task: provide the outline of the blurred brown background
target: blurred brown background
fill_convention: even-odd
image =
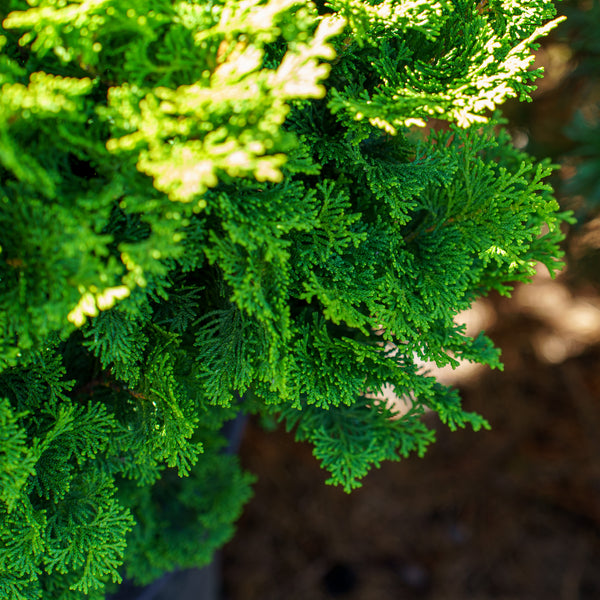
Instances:
[[[511,299],[493,297],[480,302],[466,318],[474,329],[484,327],[503,352],[504,372],[466,368],[440,375],[461,389],[465,407],[487,417],[493,431],[451,433],[437,424],[434,414],[426,417],[438,432],[438,440],[425,456],[387,464],[364,479],[363,487],[350,495],[324,484],[326,476],[312,456],[310,446],[294,443],[292,434],[264,432],[254,421],[249,423],[241,449],[243,466],[258,476],[254,496],[239,523],[237,534],[222,554],[224,600],[405,600],[600,600],[600,270],[600,221],[584,194],[569,192],[569,182],[585,162],[577,156],[577,144],[563,132],[577,110],[593,116],[600,94],[594,58],[600,35],[586,43],[586,16],[600,12],[596,1],[565,6],[575,16],[570,26],[562,26],[538,52],[538,62],[547,69],[532,104],[511,104],[507,108],[515,143],[540,156],[549,156],[564,166],[553,182],[562,205],[583,213],[582,222],[567,233],[568,269],[553,281],[541,269],[533,285],[517,288]]]

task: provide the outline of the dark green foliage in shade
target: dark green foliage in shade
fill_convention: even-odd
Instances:
[[[560,29],[562,41],[567,43],[570,52],[569,63],[573,68],[563,85],[564,89],[575,89],[576,99],[568,105],[579,107],[568,123],[560,129],[571,142],[568,152],[560,158],[566,167],[564,173],[569,174],[560,191],[564,192],[574,206],[578,224],[582,226],[591,221],[597,216],[600,205],[600,180],[598,176],[600,169],[600,103],[598,99],[598,69],[600,65],[600,40],[597,34],[600,23],[600,1],[594,0],[588,3],[569,2],[560,8],[568,17],[567,21]],[[591,264],[585,271],[597,271],[593,249],[590,247],[590,256],[580,260],[581,264]]]
[[[565,190],[569,195],[578,197],[584,202],[577,212],[578,219],[582,225],[596,214],[600,205],[600,182],[598,178],[598,172],[600,172],[600,138],[599,134],[600,126],[600,107],[597,103],[590,105],[584,114],[581,110],[575,114],[572,120],[565,129],[565,133],[575,144],[572,153],[572,161],[576,168],[574,175],[566,182]]]
[[[420,417],[429,408],[450,428],[489,428],[483,417],[463,410],[458,393],[441,385],[421,368],[422,360],[453,366],[463,359],[501,368],[498,351],[483,333],[471,339],[454,318],[491,290],[508,295],[516,282],[528,282],[540,261],[552,272],[561,267],[560,226],[565,220],[545,180],[554,167],[514,149],[495,108],[510,96],[526,99],[539,72],[528,70],[536,40],[555,25],[553,6],[545,0],[372,2],[341,0],[322,5],[293,1],[6,0],[0,8],[0,416],[0,597],[13,600],[101,598],[125,577],[144,585],[171,569],[202,566],[233,533],[235,521],[249,497],[252,477],[241,470],[236,456],[226,453],[222,427],[240,412],[258,414],[266,422],[280,421],[310,443],[333,483],[350,492],[374,465],[424,452],[435,436]],[[405,417],[376,397],[387,385],[413,406]]]

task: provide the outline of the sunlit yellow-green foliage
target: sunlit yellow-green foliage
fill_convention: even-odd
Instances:
[[[310,443],[333,483],[351,492],[371,467],[415,453],[421,456],[435,437],[420,415],[434,409],[449,428],[489,426],[483,417],[463,410],[458,392],[441,385],[420,368],[421,359],[454,366],[461,358],[500,368],[499,352],[483,333],[471,339],[455,321],[456,315],[492,289],[507,295],[516,281],[529,281],[539,261],[553,272],[560,267],[561,214],[546,179],[553,167],[514,148],[496,110],[508,97],[527,99],[540,70],[530,70],[536,40],[559,23],[549,0],[186,0],[6,0],[0,4],[0,530],[0,600],[98,600],[125,576],[145,585],[168,570],[203,565],[233,533],[233,524],[250,494],[251,477],[241,471],[236,457],[224,452],[223,428],[239,412],[279,419]],[[403,418],[371,397],[390,385],[414,406]]]
[[[230,2],[210,8],[190,2],[156,3],[156,9],[140,10],[108,0],[70,4],[50,1],[26,11],[14,11],[2,22],[5,28],[26,32],[19,39],[20,46],[28,45],[41,57],[51,50],[63,62],[77,62],[83,70],[95,74],[107,67],[105,59],[116,60],[110,51],[115,34],[141,36],[145,43],[124,55],[138,85],[131,85],[131,78],[120,85],[110,85],[107,109],[102,116],[116,126],[106,146],[110,152],[136,154],[138,170],[153,177],[157,189],[168,194],[171,200],[190,201],[218,183],[218,171],[235,177],[253,175],[260,181],[281,181],[285,154],[277,152],[279,130],[289,110],[288,102],[293,99],[325,96],[325,88],[319,83],[327,77],[330,66],[321,59],[333,59],[336,54],[327,39],[340,33],[345,25],[343,19],[331,17],[321,19],[314,33],[315,8],[299,7],[295,0]],[[49,85],[48,110],[73,112],[76,106],[66,103],[66,97],[53,98],[52,87],[74,94],[91,83],[87,77],[79,84]],[[289,48],[275,69],[264,68],[265,45],[274,43],[282,34],[288,42]],[[165,87],[156,73],[174,74],[185,69],[189,74],[186,85]],[[165,44],[156,57],[167,56],[171,64],[151,65],[152,56],[144,55],[151,43],[160,40]],[[13,90],[12,95],[35,94],[45,82],[38,78],[25,90]]]
[[[319,63],[319,59],[333,59],[336,53],[326,39],[341,32],[344,20],[322,19],[314,34],[295,35],[277,69],[262,68],[265,57],[264,45],[275,41],[280,33],[276,23],[296,2],[288,1],[261,5],[257,2],[232,3],[224,8],[218,24],[195,34],[194,42],[202,48],[216,40],[220,40],[212,71],[210,62],[197,65],[203,76],[192,84],[176,88],[158,87],[140,101],[135,92],[126,86],[110,89],[109,101],[126,129],[134,129],[133,133],[109,140],[107,147],[112,152],[139,151],[138,169],[154,178],[156,188],[168,194],[171,200],[189,201],[202,195],[206,189],[217,185],[219,171],[235,178],[252,174],[258,181],[281,181],[283,177],[280,167],[286,160],[285,154],[276,152],[280,129],[289,110],[288,102],[297,98],[324,97],[325,89],[319,82],[327,77],[330,65]],[[308,9],[302,9],[295,16],[303,20],[308,19]],[[204,207],[202,199],[197,206]]]
[[[531,51],[536,40],[545,35],[559,24],[565,17],[545,22],[554,13],[551,7],[535,0],[531,2],[493,0],[474,3],[453,2],[449,0],[402,2],[388,0],[374,5],[360,0],[332,0],[331,6],[347,19],[361,45],[368,47],[377,44],[381,31],[394,31],[398,36],[385,59],[378,57],[372,63],[379,80],[373,93],[356,95],[345,90],[334,90],[331,106],[334,111],[344,110],[356,120],[368,119],[371,124],[395,135],[397,127],[416,125],[425,126],[427,119],[436,118],[454,122],[463,127],[486,122],[488,114],[509,98],[518,97],[524,101],[532,87],[527,83],[540,74],[540,70],[529,71],[535,57]],[[423,35],[426,52],[415,53],[409,37],[416,31]]]

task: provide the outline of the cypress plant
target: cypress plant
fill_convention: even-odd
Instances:
[[[289,0],[2,0],[0,50],[0,597],[13,600],[100,598],[124,576],[144,585],[170,569],[204,565],[233,532],[233,524],[249,496],[252,477],[241,470],[236,457],[224,452],[223,425],[241,412],[279,421],[310,443],[333,483],[350,492],[371,467],[415,453],[421,456],[435,437],[420,417],[429,408],[449,427],[489,427],[482,416],[463,410],[457,391],[441,385],[419,367],[421,359],[454,365],[462,358],[500,368],[499,352],[483,334],[471,339],[454,317],[490,291],[508,294],[515,283],[530,280],[537,262],[559,270],[562,214],[545,179],[554,168],[514,148],[495,108],[511,97],[527,100],[541,71],[530,69],[537,40],[559,22],[548,0],[331,0],[324,2]],[[371,399],[387,384],[413,403],[408,415],[396,419],[393,406]]]

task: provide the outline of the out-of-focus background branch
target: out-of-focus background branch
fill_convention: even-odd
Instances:
[[[600,20],[600,2],[588,0],[558,6],[570,18],[539,49],[537,62],[547,70],[531,104],[513,103],[505,108],[515,144],[538,156],[549,156],[562,167],[552,182],[563,208],[574,210],[580,222],[569,231],[565,245],[569,267],[554,281],[541,269],[533,284],[517,288],[511,299],[491,297],[480,302],[463,318],[474,331],[484,328],[503,351],[504,373],[466,366],[439,374],[441,379],[461,388],[465,406],[486,416],[493,431],[449,433],[428,416],[438,431],[438,440],[425,457],[385,465],[365,479],[363,488],[350,495],[324,485],[325,476],[307,446],[293,442],[292,434],[264,432],[254,421],[248,427],[241,452],[245,467],[259,475],[255,496],[245,512],[234,540],[224,549],[224,598],[228,600],[325,600],[332,597],[356,600],[391,600],[427,598],[433,600],[596,600],[600,598]]]

